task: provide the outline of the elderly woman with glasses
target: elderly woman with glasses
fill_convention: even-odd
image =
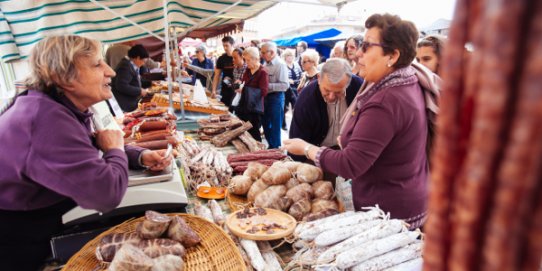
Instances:
[[[318,75],[319,73],[318,69],[319,59],[320,59],[319,54],[316,50],[312,49],[307,49],[301,56],[301,60],[302,68],[304,71],[301,76],[301,78],[297,90],[299,92],[311,82],[318,79]]]
[[[34,46],[29,61],[31,71],[26,83],[29,90],[16,97],[14,104],[0,118],[0,197],[0,250],[2,254],[2,270],[36,270],[50,253],[49,239],[62,231],[62,215],[76,205],[101,212],[112,211],[121,201],[128,187],[128,166],[141,169],[145,166],[154,171],[163,170],[171,161],[171,157],[165,157],[165,151],[152,151],[124,145],[122,132],[118,130],[96,130],[92,128],[92,113],[88,110],[93,104],[112,98],[111,79],[116,74],[103,60],[101,51],[102,45],[97,41],[78,36],[56,36],[44,38]]]
[[[428,121],[426,116],[424,96],[415,71],[411,64],[415,57],[418,32],[413,23],[401,19],[397,16],[376,14],[369,17],[365,24],[367,31],[358,51],[358,62],[360,73],[365,80],[361,90],[346,112],[338,141],[342,149],[336,150],[325,147],[317,147],[299,139],[292,139],[284,142],[284,149],[293,154],[304,155],[323,170],[352,180],[352,191],[355,210],[377,204],[394,218],[404,219],[414,228],[422,225],[426,218],[428,167],[426,148],[428,133]]]

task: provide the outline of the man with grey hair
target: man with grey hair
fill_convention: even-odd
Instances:
[[[318,80],[312,82],[307,85],[300,94],[296,103],[289,134],[289,138],[300,138],[314,145],[332,147],[337,146],[337,137],[339,134],[341,125],[340,120],[355,97],[363,82],[361,78],[352,74],[351,68],[346,60],[342,58],[330,58],[323,65]],[[302,161],[307,160],[302,156],[291,156],[296,160]]]
[[[194,85],[199,78],[202,85],[207,87],[207,89],[211,89],[211,83],[212,83],[210,78],[214,71],[214,66],[213,61],[206,57],[207,51],[206,47],[203,45],[199,45],[195,50],[196,57],[193,59],[191,64],[184,62],[183,66],[188,69],[187,75],[192,76],[191,84]]]
[[[284,116],[284,110],[285,92],[289,87],[288,70],[287,66],[277,54],[277,45],[273,42],[264,42],[261,48],[261,54],[265,62],[264,66],[269,74],[269,83],[268,92],[264,99],[264,115],[262,121],[265,137],[269,145],[269,149],[277,148],[281,146],[281,129]]]

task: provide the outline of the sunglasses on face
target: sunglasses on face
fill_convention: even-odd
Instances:
[[[366,53],[369,48],[373,46],[378,46],[383,48],[386,47],[384,44],[379,43],[375,43],[367,42],[363,41],[360,45],[360,49],[361,49],[363,53]]]

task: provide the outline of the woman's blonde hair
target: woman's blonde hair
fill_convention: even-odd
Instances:
[[[295,50],[291,49],[285,49],[283,53],[282,54],[282,58],[285,60],[287,56],[295,56]]]
[[[303,58],[307,58],[313,62],[316,67],[319,63],[319,59],[320,59],[319,53],[316,50],[312,49],[307,49],[306,51],[301,54],[301,58],[303,61]]]
[[[32,50],[29,60],[29,64],[31,72],[25,83],[28,88],[49,93],[52,87],[69,83],[77,77],[76,63],[82,57],[92,56],[101,53],[101,45],[98,41],[75,35],[65,35],[63,36],[57,36],[47,37],[38,42]]]

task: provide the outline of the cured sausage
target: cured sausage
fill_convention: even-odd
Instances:
[[[168,237],[174,240],[181,242],[186,248],[192,247],[200,243],[201,241],[200,237],[190,227],[184,220],[184,219],[178,216],[174,216],[170,226],[168,230]]]
[[[139,131],[147,131],[158,130],[162,130],[168,127],[169,126],[169,122],[165,120],[156,120],[154,121],[146,121],[140,125],[142,126],[139,127]]]
[[[426,239],[424,250],[424,270],[431,271],[446,271],[450,244],[449,235],[444,233],[451,233],[451,224],[449,218],[452,206],[453,182],[462,157],[460,157],[461,149],[459,142],[459,128],[460,104],[463,93],[463,71],[462,67],[464,59],[460,57],[464,54],[464,46],[468,39],[467,33],[468,25],[468,0],[457,0],[453,21],[449,30],[449,41],[443,56],[443,90],[440,102],[440,110],[437,122],[437,136],[435,140],[432,161],[433,165],[431,179],[431,192],[429,196],[428,214],[428,220],[425,227]]]

